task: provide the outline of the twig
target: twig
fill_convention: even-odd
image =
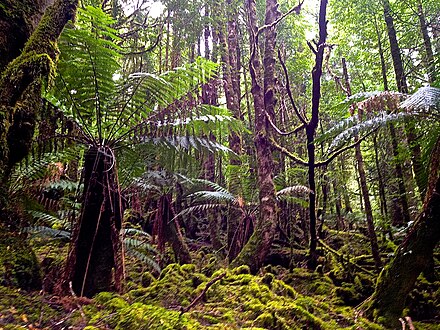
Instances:
[[[79,310],[83,320],[84,323],[86,319],[86,317],[81,305],[78,302],[78,298],[73,289],[72,284],[72,280],[71,282],[70,280],[69,285],[70,292],[74,299],[76,306],[77,304],[78,310]]]
[[[307,126],[304,124],[302,124],[294,129],[294,130],[287,132],[281,131],[275,124],[269,114],[265,110],[265,115],[268,121],[272,127],[279,135],[286,136],[293,134],[295,134],[299,131],[305,128]]]
[[[181,309],[181,313],[180,315],[187,312],[199,302],[205,295],[208,289],[215,283],[221,279],[226,276],[226,272],[216,277],[207,283],[205,288],[203,290],[200,295],[195,298],[190,305],[185,308],[183,308]]]
[[[285,18],[292,13],[295,12],[295,14],[299,15],[301,10],[301,8],[304,2],[304,0],[302,0],[298,5],[293,7],[285,13],[280,16],[280,17],[270,24],[267,24],[260,27],[257,32],[256,36],[258,39],[259,34],[260,34],[265,30],[269,28],[271,28],[275,26],[279,23]]]
[[[278,57],[281,65],[283,69],[286,81],[286,89],[289,99],[294,110],[297,116],[301,122],[304,126],[307,126],[307,122],[305,117],[303,117],[296,106],[291,90],[290,86],[290,82],[287,69],[285,64],[281,56],[281,54],[279,50],[278,52]]]
[[[319,239],[318,241],[322,246],[325,249],[334,254],[340,259],[343,259],[343,255],[339,253],[326,244],[321,240]],[[359,270],[369,275],[374,276],[376,275],[372,272],[360,266],[348,258],[347,261],[348,263],[352,265]]]
[[[296,163],[304,166],[308,166],[308,162],[295,155],[284,147],[279,144],[273,139],[274,138],[270,139],[270,144],[276,149],[292,160]]]

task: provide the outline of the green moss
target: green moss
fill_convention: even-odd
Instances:
[[[107,292],[99,292],[94,298],[95,301],[99,304],[104,304],[111,300],[112,299],[117,296],[115,293]]]
[[[190,329],[195,329],[200,328],[199,322],[191,320],[186,315],[180,315],[180,312],[174,311],[170,311],[161,307],[136,303],[120,311],[118,315],[119,321],[114,329],[128,330],[159,329],[167,330]]]
[[[293,287],[298,291],[303,294],[308,295],[330,295],[333,289],[334,289],[334,285],[331,279],[325,275],[315,272],[304,269],[298,268],[294,268],[290,273],[285,275],[283,279],[285,282]]]
[[[147,287],[149,286],[156,281],[155,277],[149,272],[144,272],[142,275],[141,280],[141,284],[143,287]]]
[[[185,272],[190,274],[196,272],[196,266],[193,264],[185,264],[180,267],[180,268],[182,272]]]
[[[243,266],[239,266],[231,270],[231,273],[236,275],[245,274],[250,274],[251,272],[249,266],[245,265],[241,265]]]
[[[113,298],[105,303],[104,305],[107,310],[114,311],[127,307],[128,307],[128,303],[124,300],[122,298],[116,297],[117,298]]]
[[[273,280],[274,282],[275,277],[274,275],[270,273],[266,273],[263,277],[262,279],[262,283],[263,283],[269,286],[269,288],[271,287]]]
[[[271,329],[274,325],[274,318],[272,314],[267,312],[260,314],[256,319],[255,318],[254,325],[258,327],[267,328]]]
[[[37,289],[41,289],[42,282],[41,277],[41,270],[35,254],[23,237],[15,236],[10,233],[9,235],[5,234],[0,234],[0,285],[4,285],[22,288],[26,290]]]

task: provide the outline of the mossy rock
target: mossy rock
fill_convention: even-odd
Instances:
[[[0,234],[0,285],[16,287],[26,290],[37,290],[41,289],[42,285],[41,270],[38,261],[34,252],[24,237],[17,235],[3,233],[5,234]]]

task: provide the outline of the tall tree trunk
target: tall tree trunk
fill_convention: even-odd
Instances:
[[[435,64],[431,39],[429,35],[428,28],[423,7],[421,0],[418,0],[418,15],[420,24],[420,28],[422,35],[424,43],[425,51],[425,60],[424,60],[427,71],[428,77],[428,83],[432,83],[436,81],[436,71]]]
[[[371,319],[379,319],[389,328],[398,328],[400,324],[399,319],[405,306],[406,299],[413,288],[416,281],[421,272],[430,266],[433,254],[433,250],[440,240],[440,177],[438,176],[440,160],[440,140],[438,140],[432,154],[430,173],[429,187],[426,195],[423,210],[418,219],[413,226],[405,239],[399,246],[393,259],[384,269],[380,275],[377,282],[375,292],[360,308]]]
[[[359,176],[360,181],[361,191],[363,198],[369,238],[371,247],[372,254],[375,264],[376,268],[379,270],[382,266],[382,262],[380,257],[378,244],[377,241],[377,237],[374,226],[374,222],[373,215],[367,183],[367,179],[365,171],[364,161],[362,155],[360,143],[355,145],[355,154]],[[350,97],[352,94],[351,89],[346,62],[344,58],[342,60],[343,73],[345,84],[347,97]],[[356,135],[355,139],[356,143],[359,139]],[[353,109],[351,115],[355,115]]]
[[[398,198],[392,200],[393,206],[393,214],[392,221],[393,225],[401,225],[410,221],[410,216],[405,185],[404,184],[404,178],[402,166],[398,159],[399,152],[398,149],[398,141],[397,139],[394,125],[391,123],[387,125],[390,132],[391,138],[391,144],[394,157],[394,162],[395,166],[394,169],[395,175],[398,181]],[[376,33],[378,40],[378,46],[381,65],[381,69],[384,87],[385,92],[389,90],[388,83],[386,65],[379,29],[375,20],[375,27]]]
[[[317,265],[317,240],[318,242],[316,223],[316,199],[315,162],[315,146],[314,139],[319,120],[319,107],[321,95],[321,79],[325,45],[327,34],[327,19],[326,21],[327,0],[321,0],[320,4],[319,21],[319,39],[315,53],[315,64],[312,73],[312,112],[310,121],[306,125],[308,163],[308,178],[310,193],[309,192],[310,238],[308,264],[308,268],[315,269]]]
[[[235,118],[239,120],[243,120],[240,108],[240,86],[239,71],[237,53],[238,46],[237,37],[237,12],[231,5],[231,0],[225,0],[227,11],[226,17],[227,19],[226,28],[222,28],[219,34],[220,42],[222,46],[221,57],[223,65],[223,77],[225,94],[227,107]],[[241,242],[236,239],[241,236],[236,232],[240,229],[239,222],[242,213],[234,208],[230,208],[228,212],[227,237],[228,244],[227,248],[229,261],[232,261],[238,254],[246,242]],[[231,132],[228,137],[229,147],[238,155],[242,155],[242,138],[237,132]],[[229,191],[236,196],[241,196],[239,177],[232,175],[229,184]],[[238,172],[233,168],[241,165],[241,160],[237,157],[230,157],[230,164],[232,167],[232,173]],[[226,30],[226,35],[222,32]]]
[[[269,140],[270,134],[269,123],[265,115],[273,113],[276,100],[274,87],[275,79],[274,75],[276,30],[275,26],[268,27],[265,31],[264,78],[260,77],[263,73],[262,64],[259,58],[258,49],[258,40],[254,40],[258,30],[257,25],[256,4],[254,0],[247,0],[247,8],[249,15],[249,20],[251,40],[251,49],[250,72],[252,80],[252,93],[254,100],[255,122],[255,136],[254,140],[257,155],[259,196],[260,204],[260,215],[253,234],[241,252],[231,264],[232,267],[244,264],[249,265],[252,271],[256,272],[261,266],[268,253],[273,241],[276,228],[277,214],[277,205],[273,180],[273,163],[271,147]],[[266,7],[265,24],[270,25],[276,20],[279,14],[277,9],[278,5],[276,0],[266,0]]]
[[[219,227],[221,216],[220,212],[216,212],[212,215],[211,211],[208,215],[210,239],[213,249],[217,251],[221,249],[222,245],[219,236]],[[202,86],[202,98],[204,104],[218,105],[218,95],[217,88],[212,80]],[[204,31],[204,38],[205,58],[210,59],[214,62],[217,62],[217,46],[212,52],[212,59],[211,56],[210,47],[211,29],[213,32],[212,41],[214,45],[216,41],[214,37],[214,29],[207,24],[206,23]],[[204,172],[204,178],[212,182],[215,182],[215,155],[212,153],[207,153],[203,166]],[[205,17],[207,22],[210,15],[209,10],[209,6],[205,5]],[[210,133],[209,138],[211,140],[215,140],[214,134]]]
[[[381,214],[384,219],[388,219],[388,211],[386,198],[385,187],[385,183],[383,178],[382,169],[380,163],[378,149],[377,138],[377,134],[373,134],[373,141],[374,155],[377,174],[378,183],[379,197],[380,204]]]
[[[385,23],[386,23],[394,69],[398,91],[402,93],[408,93],[408,88],[399,46],[393,18],[391,15],[391,10],[389,0],[382,0],[383,6]],[[426,174],[421,157],[421,149],[419,144],[416,140],[416,132],[414,123],[409,120],[405,120],[405,131],[407,140],[411,153],[412,166],[416,183],[419,189],[420,196],[423,199],[426,187],[425,182],[423,178],[426,177]]]

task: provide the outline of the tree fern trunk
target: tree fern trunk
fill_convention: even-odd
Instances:
[[[98,292],[115,290],[120,291],[122,283],[123,273],[122,247],[120,239],[121,222],[123,214],[114,157],[109,149],[91,147],[85,155],[83,180],[84,184],[83,203],[80,217],[73,234],[72,247],[68,260],[66,272],[71,281],[75,293],[81,296],[91,297]]]

